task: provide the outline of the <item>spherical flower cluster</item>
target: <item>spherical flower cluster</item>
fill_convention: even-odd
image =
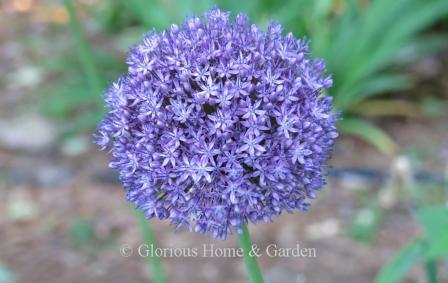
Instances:
[[[103,149],[110,147],[113,159],[109,166],[117,169],[129,199],[150,218],[169,219],[174,225],[225,239],[232,229],[240,233],[242,224],[249,222],[270,221],[274,216],[297,209],[304,211],[310,206],[306,199],[316,198],[315,191],[321,189],[324,184],[325,161],[329,158],[334,140],[337,136],[335,125],[336,115],[331,112],[331,98],[321,95],[321,91],[332,86],[332,78],[326,75],[324,61],[311,58],[307,41],[295,38],[291,33],[283,36],[281,24],[269,23],[267,33],[248,23],[246,15],[238,14],[232,22],[228,13],[213,9],[206,13],[204,19],[191,17],[182,26],[172,25],[171,30],[146,34],[141,43],[131,48],[127,60],[128,72],[113,83],[104,95],[109,111],[99,126],[95,142]]]

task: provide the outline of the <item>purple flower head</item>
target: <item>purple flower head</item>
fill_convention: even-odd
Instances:
[[[104,95],[109,112],[100,124],[96,136],[96,142],[102,149],[109,148],[112,155],[111,167],[117,169],[127,194],[127,199],[144,211],[147,217],[168,218],[177,228],[186,227],[193,231],[210,234],[224,239],[232,230],[241,233],[241,223],[267,221],[285,211],[305,210],[310,206],[306,199],[315,198],[315,192],[324,186],[325,163],[329,158],[334,140],[338,135],[334,124],[338,116],[332,113],[331,98],[321,95],[321,91],[331,86],[331,76],[326,75],[323,61],[311,57],[307,41],[295,38],[291,33],[283,37],[281,24],[271,23],[265,33],[254,25],[249,25],[246,15],[238,14],[233,22],[228,13],[212,8],[203,18],[191,17],[181,26],[173,25],[170,30],[158,33],[153,31],[145,35],[141,43],[131,48],[127,60],[128,72],[114,82]]]

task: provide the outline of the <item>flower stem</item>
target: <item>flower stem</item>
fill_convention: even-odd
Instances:
[[[265,283],[257,261],[256,255],[252,255],[250,252],[252,249],[252,241],[250,237],[249,231],[246,224],[243,224],[242,227],[243,233],[240,235],[238,235],[238,238],[240,245],[243,250],[244,256],[244,260],[250,279],[252,283]]]
[[[138,211],[139,223],[140,223],[141,231],[144,243],[149,246],[154,246],[152,247],[157,248],[157,244],[154,232],[148,221],[145,216],[142,212]],[[166,283],[165,276],[163,272],[160,260],[157,256],[150,256],[152,257],[147,257],[147,261],[150,266],[154,276],[154,283]]]

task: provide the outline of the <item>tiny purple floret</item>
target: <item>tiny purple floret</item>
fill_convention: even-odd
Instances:
[[[268,221],[285,211],[307,210],[310,204],[306,201],[315,197],[315,192],[323,187],[326,167],[337,132],[335,125],[338,116],[332,112],[332,98],[321,94],[332,85],[332,77],[326,74],[324,62],[311,56],[307,40],[295,38],[291,33],[283,36],[281,24],[271,22],[266,33],[250,23],[245,15],[239,13],[232,21],[229,13],[215,8],[205,13],[204,18],[191,17],[181,26],[174,25],[168,30],[160,32],[152,31],[143,37],[142,42],[130,49],[127,60],[128,72],[116,80],[104,94],[108,112],[100,124],[94,139],[101,149],[109,149],[112,156],[110,166],[118,171],[129,200],[149,218],[169,219],[175,226],[225,239],[232,230],[241,233],[241,223]]]

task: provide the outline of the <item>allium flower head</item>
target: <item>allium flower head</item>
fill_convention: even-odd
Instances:
[[[103,149],[110,147],[113,159],[109,166],[117,169],[129,199],[150,218],[168,219],[177,227],[186,227],[197,232],[206,233],[225,239],[231,228],[240,233],[242,223],[268,221],[285,211],[290,212],[296,209],[304,211],[310,206],[306,199],[315,198],[315,192],[324,186],[325,164],[337,134],[334,123],[337,117],[331,111],[331,97],[322,96],[321,91],[332,86],[332,78],[326,75],[324,62],[311,57],[307,41],[295,38],[290,32],[284,37],[280,23],[270,23],[266,33],[250,23],[245,15],[239,13],[233,21],[228,13],[213,8],[202,18],[190,17],[182,26],[172,25],[170,30],[159,32],[153,31],[145,35],[141,43],[131,48],[127,60],[128,72],[114,82],[104,95],[109,112],[100,124],[96,136],[96,143]]]

